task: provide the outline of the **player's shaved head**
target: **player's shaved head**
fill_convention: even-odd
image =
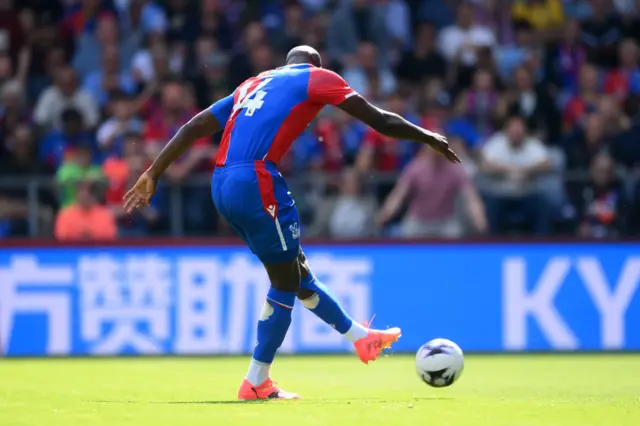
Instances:
[[[322,63],[320,55],[317,50],[307,45],[301,45],[295,47],[288,52],[286,60],[287,64],[311,64],[317,67],[322,67]]]

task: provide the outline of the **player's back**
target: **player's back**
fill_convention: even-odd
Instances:
[[[262,160],[277,164],[288,150],[293,142],[304,130],[325,104],[336,104],[344,100],[353,92],[341,77],[330,71],[307,64],[295,64],[264,72],[243,82],[233,93],[233,105],[227,120],[216,162],[218,168],[232,163]]]

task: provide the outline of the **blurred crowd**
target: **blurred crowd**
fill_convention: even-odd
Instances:
[[[445,133],[463,160],[463,166],[453,165],[418,144],[383,137],[335,109],[326,108],[298,140],[281,165],[299,206],[305,237],[355,238],[376,236],[455,238],[470,235],[566,235],[597,238],[621,237],[640,233],[640,1],[632,0],[157,0],[0,0],[0,238],[55,235],[58,239],[110,239],[122,236],[181,234],[194,235],[224,235],[230,233],[211,205],[208,181],[219,139],[202,139],[170,169],[150,207],[132,216],[125,216],[120,205],[123,194],[176,131],[195,113],[228,94],[247,77],[283,64],[287,50],[298,44],[309,44],[320,50],[325,66],[341,74],[352,87],[369,100],[431,130]]]

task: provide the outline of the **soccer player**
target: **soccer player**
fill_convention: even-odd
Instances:
[[[264,72],[245,81],[231,94],[195,116],[177,132],[125,197],[125,211],[131,212],[148,204],[155,191],[158,180],[173,161],[180,157],[194,141],[224,130],[217,156],[212,181],[212,197],[217,209],[265,266],[271,284],[257,327],[257,342],[247,375],[239,390],[238,399],[245,400],[274,398],[281,399],[299,399],[298,395],[281,390],[270,378],[270,367],[289,327],[296,297],[301,300],[302,305],[354,343],[356,353],[361,361],[368,364],[401,336],[401,329],[376,330],[360,324],[349,317],[332,294],[312,273],[300,245],[299,217],[294,201],[281,174],[277,170],[277,165],[295,140],[325,105],[334,105],[386,136],[425,143],[454,163],[460,162],[444,137],[412,124],[401,117],[373,106],[357,93],[336,73],[322,68],[321,58],[316,50],[308,46],[298,46],[288,52],[286,66]]]

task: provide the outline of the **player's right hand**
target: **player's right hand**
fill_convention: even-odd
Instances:
[[[124,195],[124,211],[129,214],[148,205],[156,190],[157,182],[158,179],[151,175],[151,174],[147,169],[140,177],[132,188]]]
[[[453,163],[461,163],[461,161],[455,152],[451,148],[445,136],[436,133],[430,132],[430,137],[431,139],[428,143],[435,151],[447,158],[447,160]]]

